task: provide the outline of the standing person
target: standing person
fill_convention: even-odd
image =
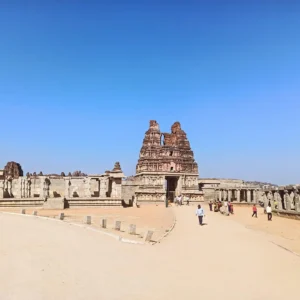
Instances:
[[[211,210],[212,212],[212,208],[213,204],[211,200],[209,203],[210,212]]]
[[[182,205],[183,197],[180,193],[179,198],[179,205],[181,206]]]
[[[203,224],[204,211],[202,207],[201,209],[201,205],[198,205],[198,209],[196,211],[196,216],[198,216],[199,221],[199,225],[202,226]]]
[[[229,210],[228,209],[228,203],[226,199],[223,203],[225,211]]]
[[[190,199],[188,195],[187,196],[186,201],[186,205],[190,205],[189,204]]]
[[[266,210],[268,217],[268,221],[272,221],[272,209],[270,204],[269,204],[266,209]]]
[[[231,202],[229,200],[228,205],[228,212],[230,215],[231,211]]]
[[[257,219],[257,208],[255,204],[254,204],[252,208],[253,213],[252,216],[253,218],[255,216]]]
[[[232,201],[230,204],[230,210],[231,214],[234,214],[233,205]]]
[[[178,203],[178,197],[176,195],[174,198],[174,203],[177,207]]]

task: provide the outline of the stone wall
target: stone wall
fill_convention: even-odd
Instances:
[[[38,206],[42,205],[50,207],[57,203],[63,203],[67,200],[67,204],[81,206],[85,204],[88,206],[93,205],[106,204],[119,205],[122,201],[122,178],[125,177],[118,162],[112,171],[106,171],[103,175],[69,176],[63,176],[55,175],[51,176],[43,175],[32,175],[20,176],[13,178],[12,176],[0,178],[0,206]]]
[[[136,180],[132,179],[130,180],[123,180],[122,183],[122,198],[126,203],[130,203],[134,196],[138,186],[138,182]]]

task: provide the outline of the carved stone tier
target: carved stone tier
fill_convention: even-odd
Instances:
[[[175,122],[171,128],[171,133],[161,133],[157,121],[151,120],[150,126],[145,135],[138,162],[136,168],[136,173],[135,180],[138,184],[135,194],[137,201],[164,201],[168,200],[173,201],[176,196],[182,195],[187,197],[192,201],[201,201],[203,193],[199,191],[198,178],[198,166],[194,159],[194,155],[187,138],[186,133],[182,130],[179,122]]]
[[[23,176],[23,172],[22,168],[20,164],[12,161],[7,163],[4,169],[4,174],[6,178],[16,179],[20,177],[21,176]]]
[[[153,120],[150,122],[150,126],[148,130],[145,134],[142,147],[140,151],[140,155],[136,169],[137,174],[147,171],[156,172],[174,172],[198,174],[198,166],[194,159],[194,155],[187,138],[186,133],[182,130],[179,122],[174,123],[171,128],[171,133],[161,133],[157,122]]]

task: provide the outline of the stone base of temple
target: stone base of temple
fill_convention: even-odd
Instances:
[[[18,198],[20,199],[14,198],[2,198],[4,199],[0,199],[0,207],[42,207],[44,203],[44,200],[40,198]]]
[[[21,199],[13,198],[5,198],[0,200],[0,207],[42,207],[46,209],[62,209],[72,207],[76,207],[111,206],[124,206],[124,201],[120,198],[98,198],[95,197],[91,198],[69,198],[64,200],[64,198],[48,198],[46,202],[44,199],[38,198],[19,198]]]
[[[101,206],[123,206],[123,199],[119,198],[96,198],[92,197],[94,198],[70,198],[66,199],[67,207],[79,207],[86,206],[84,207]]]
[[[49,198],[44,202],[43,207],[45,209],[64,209],[67,203],[64,202],[67,202],[63,199],[65,198]]]
[[[166,193],[165,191],[163,192],[137,192],[136,191],[135,196],[137,203],[144,202],[154,203],[158,203],[160,202],[165,203],[166,199]],[[186,203],[186,199],[189,199],[190,204],[191,203],[197,203],[202,202],[204,201],[203,194],[200,192],[196,192],[192,193],[190,191],[186,192],[182,192],[182,196],[184,197],[183,203],[185,204]],[[173,200],[170,201],[173,202]]]

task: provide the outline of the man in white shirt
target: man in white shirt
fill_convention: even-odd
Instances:
[[[199,225],[202,226],[203,224],[204,211],[202,207],[201,209],[201,205],[198,205],[198,209],[196,211],[196,216],[198,216],[199,221]]]
[[[266,209],[266,212],[268,216],[268,221],[272,221],[272,210],[271,205],[268,205]]]

